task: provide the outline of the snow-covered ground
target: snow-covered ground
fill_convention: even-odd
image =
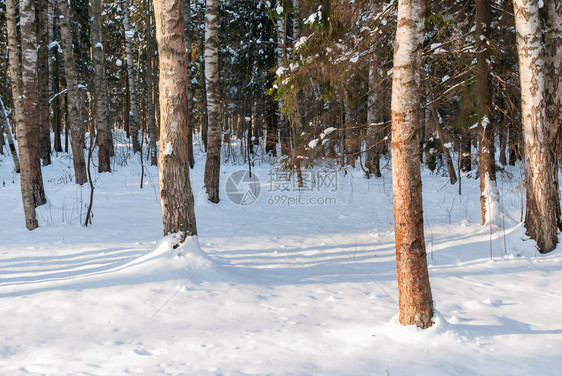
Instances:
[[[251,205],[236,205],[226,197],[225,184],[230,174],[245,167],[223,164],[220,204],[207,203],[202,187],[204,160],[198,149],[197,165],[192,172],[199,237],[178,249],[171,249],[171,238],[163,238],[156,168],[147,166],[144,189],[140,189],[140,165],[120,148],[111,174],[96,175],[93,224],[83,227],[90,188],[73,185],[71,160],[64,154],[43,170],[49,204],[37,209],[40,227],[31,233],[25,229],[18,176],[13,173],[10,156],[0,156],[0,375],[119,375],[132,373],[153,375],[558,375],[562,366],[562,325],[558,320],[562,306],[562,258],[558,250],[546,256],[537,254],[520,223],[521,197],[518,169],[500,174],[499,189],[505,212],[492,227],[480,225],[478,180],[467,178],[462,179],[463,195],[442,176],[423,171],[426,239],[432,288],[436,311],[435,326],[425,331],[397,324],[398,300],[394,255],[391,174],[386,168],[383,178],[366,180],[360,170],[334,173],[319,170],[312,174],[322,187],[301,193],[286,185],[270,163],[262,163],[253,170],[261,182],[259,198]]]

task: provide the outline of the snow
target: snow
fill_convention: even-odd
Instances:
[[[436,314],[434,327],[424,330],[399,325],[392,203],[391,172],[383,168],[383,178],[365,179],[360,169],[338,172],[317,170],[309,175],[325,182],[311,191],[298,190],[268,163],[251,167],[261,182],[261,194],[253,204],[239,207],[228,200],[222,184],[220,204],[209,204],[203,185],[204,159],[199,144],[195,144],[196,162],[192,175],[199,235],[175,250],[173,234],[163,238],[157,168],[145,165],[145,188],[140,189],[140,162],[128,153],[124,135],[115,136],[117,150],[111,173],[98,174],[93,167],[95,187],[92,225],[82,227],[90,189],[74,185],[70,155],[61,152],[43,171],[48,203],[37,210],[40,227],[32,232],[25,230],[18,175],[13,173],[10,156],[0,154],[0,290],[2,323],[0,327],[0,375],[72,374],[117,375],[132,373],[151,375],[527,375],[557,375],[561,366],[562,329],[557,320],[562,302],[562,257],[558,249],[547,255],[538,255],[519,221],[507,220],[490,227],[481,225],[479,180],[464,177],[461,197],[445,176],[423,171],[425,239]],[[499,211],[519,219],[520,199],[517,166],[506,166],[513,179],[498,173]],[[222,164],[222,180],[245,166]],[[335,178],[335,186],[327,184],[327,177]]]
[[[121,59],[116,59],[116,60],[115,62],[118,67],[120,67],[124,64],[123,63]]]
[[[169,142],[168,142],[164,151],[163,150],[163,154],[167,156],[172,155],[173,151],[173,143]]]

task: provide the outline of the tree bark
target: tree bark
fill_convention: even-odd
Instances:
[[[87,178],[84,154],[84,137],[81,120],[80,101],[79,97],[76,67],[75,66],[72,36],[70,29],[70,11],[68,2],[65,0],[58,0],[59,13],[61,13],[60,22],[60,27],[63,53],[65,65],[65,72],[67,88],[67,119],[66,123],[67,129],[70,129],[71,135],[71,143],[75,175],[75,183],[81,185],[87,182]]]
[[[206,0],[205,31],[205,70],[208,125],[207,151],[204,180],[209,200],[214,203],[219,203],[219,197],[220,157],[221,155],[221,126],[220,103],[219,70],[218,72],[218,35],[219,13],[219,4],[218,0]]]
[[[0,120],[2,123],[2,127],[3,131],[6,136],[11,155],[14,163],[15,172],[20,174],[20,163],[10,127],[6,109],[3,102],[0,97]]]
[[[380,162],[380,156],[384,151],[384,123],[380,103],[383,101],[378,97],[381,93],[378,87],[381,78],[377,68],[372,61],[369,71],[369,90],[367,114],[367,140],[366,149],[367,147],[365,166],[369,172],[373,174],[377,177],[381,177]]]
[[[10,71],[12,83],[12,93],[14,105],[14,117],[15,121],[21,160],[21,170],[20,175],[22,199],[26,224],[26,226],[30,231],[38,227],[38,222],[36,218],[35,205],[36,201],[33,188],[32,170],[33,146],[30,142],[30,138],[24,113],[24,107],[22,95],[22,69],[18,54],[17,39],[16,10],[14,0],[6,0],[6,11],[8,35]],[[29,4],[24,4],[28,6],[23,9],[27,12],[23,14],[24,20],[29,21]]]
[[[188,108],[189,112],[188,125],[189,129],[188,134],[189,159],[190,167],[193,168],[195,163],[193,147],[193,135],[195,120],[193,114],[193,110],[194,106],[191,86],[192,52],[192,42],[191,19],[191,0],[183,0],[183,9],[184,29],[187,57],[188,85]]]
[[[48,0],[39,0],[38,24],[39,35],[38,46],[38,58],[39,62],[38,67],[39,103],[39,138],[40,156],[44,165],[48,165],[52,162],[50,157],[51,151],[50,128],[49,103],[49,58],[48,47],[49,43]]]
[[[90,32],[92,55],[92,59],[94,67],[94,121],[97,134],[98,154],[98,172],[111,172],[109,149],[108,134],[108,126],[107,99],[103,83],[105,79],[103,38],[102,27],[102,0],[91,0],[90,7]]]
[[[157,135],[154,94],[154,60],[155,47],[152,23],[152,14],[151,3],[149,0],[145,0],[146,16],[147,59],[147,70],[146,74],[147,80],[147,97],[146,101],[147,105],[147,123],[150,141],[149,147],[150,161],[150,165],[157,165],[158,161],[157,142]]]
[[[160,170],[160,186],[164,231],[164,235],[181,231],[184,236],[192,236],[197,234],[196,221],[194,207],[194,199],[191,187],[188,164],[189,160],[187,145],[188,120],[187,93],[188,84],[187,77],[185,44],[183,34],[182,0],[154,0],[156,32],[160,62],[160,125],[161,129],[160,140],[159,166]]]
[[[38,64],[36,23],[35,18],[35,4],[33,0],[20,0],[20,19],[22,54],[22,86],[23,106],[26,137],[30,161],[30,165],[29,163],[35,207],[45,204],[46,200],[41,170],[40,153],[40,131],[38,119],[39,112],[38,83]]]
[[[129,0],[123,0],[123,23],[125,34],[125,44],[127,68],[128,83],[129,87],[130,116],[129,123],[130,135],[132,140],[133,152],[136,153],[140,151],[141,145],[139,142],[139,127],[138,123],[139,117],[137,95],[135,75],[135,70],[132,43],[132,37],[134,32],[131,27],[130,16],[130,4]]]
[[[394,56],[394,68],[391,107],[392,115],[392,159],[394,214],[400,313],[399,320],[402,325],[416,325],[422,329],[432,326],[433,304],[426,258],[423,222],[423,212],[419,144],[419,126],[421,55],[423,47],[424,25],[424,0],[398,0],[398,18]]]
[[[492,219],[494,202],[498,200],[498,193],[496,181],[495,156],[494,135],[494,126],[491,124],[492,114],[491,108],[492,104],[492,94],[491,90],[489,61],[490,56],[488,48],[490,34],[491,6],[491,0],[476,0],[476,26],[475,30],[476,52],[477,65],[475,70],[476,78],[477,112],[479,122],[480,142],[480,188],[481,192],[480,199],[481,204],[482,224],[486,223]]]
[[[525,146],[526,198],[527,206],[525,218],[525,225],[529,236],[536,240],[538,249],[542,253],[547,253],[555,249],[558,241],[557,234],[557,228],[559,221],[559,206],[557,170],[558,144],[558,127],[552,127],[546,117],[545,60],[545,52],[543,46],[538,2],[531,0],[513,0],[514,8],[519,60],[523,125],[523,137]]]

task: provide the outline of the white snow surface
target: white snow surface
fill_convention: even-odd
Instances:
[[[548,255],[537,254],[521,223],[512,219],[490,227],[481,225],[479,181],[465,176],[462,183],[463,195],[442,175],[423,171],[425,240],[436,315],[434,326],[427,330],[399,325],[393,222],[391,172],[383,169],[383,178],[365,179],[360,169],[337,173],[337,188],[308,192],[288,191],[287,196],[304,200],[270,200],[281,192],[270,190],[271,165],[254,166],[253,172],[262,182],[261,194],[253,205],[238,206],[229,201],[223,188],[229,174],[246,167],[222,163],[221,203],[209,204],[203,186],[204,158],[196,145],[196,164],[192,172],[199,236],[174,249],[174,235],[163,237],[157,168],[145,165],[144,189],[139,188],[141,169],[136,157],[127,154],[118,136],[112,173],[99,174],[92,168],[95,185],[92,225],[82,227],[90,188],[74,185],[71,156],[61,153],[42,171],[49,203],[37,209],[40,227],[32,232],[25,229],[18,174],[14,174],[10,155],[0,155],[0,363],[0,375],[390,375],[557,375],[562,366],[562,325],[557,321],[562,304],[562,259],[559,248]],[[520,206],[516,167],[507,167],[514,180],[498,173],[498,191],[502,205],[496,207],[519,219]],[[329,205],[306,205],[312,197],[335,198]]]

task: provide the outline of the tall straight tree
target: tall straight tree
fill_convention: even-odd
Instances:
[[[182,232],[184,236],[190,236],[197,235],[196,221],[194,207],[194,199],[191,187],[189,172],[189,160],[187,146],[188,119],[187,94],[188,84],[187,80],[186,55],[183,28],[182,0],[154,0],[155,24],[160,63],[159,97],[160,109],[160,150],[158,159],[160,172],[160,190],[164,230],[164,234]]]
[[[49,25],[48,0],[39,0],[38,2],[38,44],[38,65],[39,105],[38,109],[39,113],[38,117],[39,121],[39,140],[40,156],[45,166],[51,163],[50,155],[51,151],[50,130],[49,103],[49,55],[48,51],[49,39]]]
[[[559,127],[552,126],[546,116],[545,59],[539,12],[539,4],[537,0],[513,0],[517,37],[521,90],[521,106],[523,122],[523,137],[525,146],[526,198],[526,206],[525,225],[529,236],[536,240],[538,249],[542,253],[547,253],[555,249],[558,242],[557,231],[560,220],[557,169]]]
[[[132,140],[133,152],[136,153],[140,151],[141,146],[139,142],[139,128],[138,124],[139,118],[136,83],[135,76],[135,65],[133,56],[132,37],[134,33],[131,26],[130,15],[130,4],[129,0],[123,0],[123,23],[125,34],[125,45],[127,68],[129,91],[130,115],[129,124],[130,133]]]
[[[16,128],[18,135],[18,144],[20,152],[21,171],[20,175],[22,199],[26,224],[26,226],[30,231],[38,227],[38,223],[35,210],[37,201],[34,189],[34,182],[33,175],[35,168],[36,160],[39,161],[36,145],[33,145],[32,139],[33,129],[27,129],[30,126],[37,128],[37,123],[31,124],[28,120],[24,112],[27,108],[24,107],[22,83],[22,65],[20,61],[17,42],[18,38],[17,31],[15,0],[6,0],[6,9],[9,50],[10,71],[12,83],[12,93],[14,105]],[[25,25],[28,29],[28,23],[31,22],[31,12],[29,8],[31,4],[23,3],[20,12],[20,25]],[[22,58],[26,58],[24,49]],[[36,121],[37,113],[32,119]],[[37,58],[35,58],[35,69],[37,62]],[[24,48],[28,47],[26,42],[26,46],[21,45]]]
[[[84,136],[80,114],[80,103],[79,92],[75,62],[70,22],[71,18],[71,14],[69,4],[67,0],[58,0],[58,5],[61,16],[59,17],[60,23],[60,30],[62,42],[62,47],[64,59],[64,66],[67,88],[67,105],[68,109],[67,120],[67,126],[70,130],[72,152],[75,175],[75,183],[81,185],[87,182],[87,178],[84,155]]]
[[[22,75],[21,80],[22,84],[23,112],[26,136],[30,161],[29,166],[30,168],[35,207],[45,204],[46,200],[42,176],[39,150],[40,150],[39,136],[40,132],[38,118],[39,111],[38,84],[38,64],[36,23],[35,2],[32,0],[20,0],[20,19],[21,35],[22,57]]]
[[[219,4],[218,0],[206,0],[205,31],[205,69],[208,124],[208,130],[207,151],[204,181],[209,200],[214,203],[219,203],[219,198],[220,157],[221,155],[221,125],[220,102],[219,72],[218,67],[218,35],[219,13]]]
[[[492,104],[492,96],[490,78],[490,59],[489,48],[491,9],[491,0],[476,0],[476,23],[475,32],[476,54],[477,63],[475,68],[476,78],[477,114],[479,122],[480,138],[480,165],[481,211],[483,224],[490,220],[495,213],[491,213],[493,206],[493,201],[498,201],[498,193],[496,181],[495,156],[494,135],[494,126],[491,124],[492,114],[491,108]]]
[[[188,124],[189,128],[188,137],[189,157],[190,167],[193,168],[195,163],[193,148],[193,130],[195,122],[193,114],[194,104],[191,86],[192,68],[192,52],[193,40],[191,28],[191,0],[183,0],[184,33],[186,46],[187,58],[188,82],[189,82],[188,93],[188,101],[189,115]]]
[[[94,67],[94,118],[97,137],[97,143],[99,148],[98,157],[98,172],[107,172],[111,171],[109,150],[108,127],[107,100],[103,82],[105,80],[104,59],[102,24],[102,0],[92,0],[89,7],[90,15],[90,27],[91,49],[92,59]]]
[[[146,55],[147,59],[146,64],[147,69],[146,74],[147,97],[146,101],[147,109],[147,123],[150,140],[149,147],[150,161],[151,165],[157,165],[157,133],[155,107],[155,86],[154,82],[155,50],[155,42],[152,23],[152,2],[148,0],[144,0],[145,12],[146,36],[147,40],[146,45]]]
[[[420,131],[419,117],[420,101],[420,79],[424,32],[425,0],[398,0],[398,15],[394,54],[391,108],[392,116],[392,164],[395,231],[400,313],[399,320],[402,325],[415,325],[421,328],[427,328],[432,325],[433,305],[426,256],[423,221],[422,187],[420,167],[419,139]]]

